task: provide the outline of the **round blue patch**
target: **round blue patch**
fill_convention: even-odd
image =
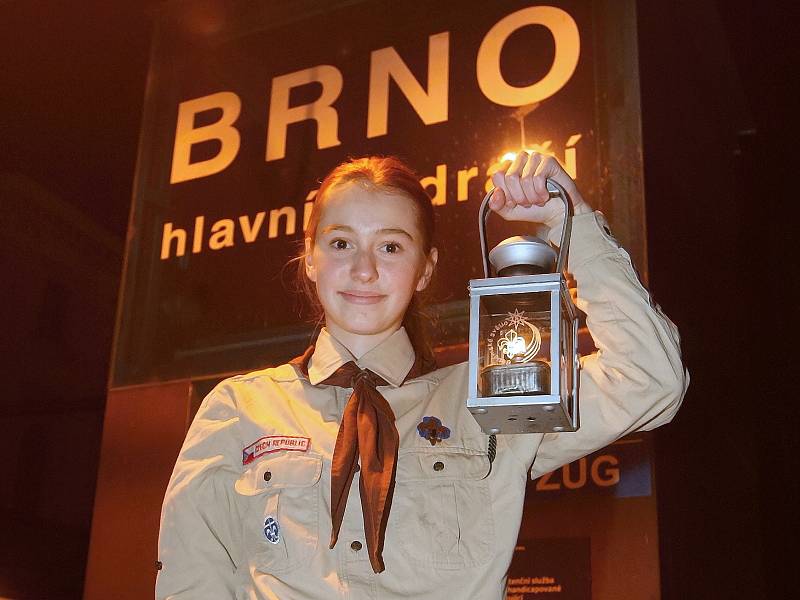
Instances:
[[[278,544],[280,540],[280,529],[277,521],[273,516],[269,516],[265,518],[264,527],[264,533],[266,538],[269,542],[274,544]]]

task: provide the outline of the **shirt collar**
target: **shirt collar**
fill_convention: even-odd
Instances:
[[[386,380],[393,387],[398,387],[402,384],[414,363],[415,357],[414,349],[403,326],[357,360],[349,350],[323,327],[315,344],[314,351],[310,359],[308,371],[310,384],[316,385],[326,379],[345,363],[353,361],[361,368],[367,368]]]

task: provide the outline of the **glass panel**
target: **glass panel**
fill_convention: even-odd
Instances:
[[[569,320],[566,316],[567,312],[562,303],[561,314],[561,346],[560,350],[561,380],[561,397],[564,398],[571,394],[572,390],[573,374],[572,357],[574,345],[573,330]]]
[[[479,392],[481,396],[509,396],[550,394],[550,377],[551,367],[550,346],[551,316],[550,309],[550,291],[508,294],[482,297],[479,326],[480,345],[479,354]]]
[[[562,399],[570,398],[566,405],[569,412],[574,414],[573,405],[576,400],[574,396],[576,380],[578,376],[576,365],[573,359],[578,347],[577,320],[570,319],[570,313],[567,306],[568,300],[567,292],[563,293],[561,299],[560,319],[561,327],[561,346],[560,350],[561,378],[561,395]]]

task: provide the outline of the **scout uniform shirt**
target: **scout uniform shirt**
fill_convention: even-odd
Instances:
[[[491,462],[488,441],[467,409],[467,364],[453,365],[404,382],[416,357],[404,328],[355,361],[389,383],[378,388],[394,410],[400,439],[394,495],[388,519],[383,555],[386,571],[374,574],[368,556],[356,472],[336,546],[331,550],[330,475],[331,459],[343,409],[352,390],[320,384],[353,355],[323,328],[304,377],[297,366],[288,364],[226,379],[207,396],[191,425],[168,486],[162,512],[156,597],[176,599],[278,599],[285,600],[334,599],[503,600],[505,580],[520,526],[526,482],[607,445],[626,433],[655,427],[673,418],[689,381],[681,363],[677,330],[652,302],[637,277],[626,253],[611,236],[600,212],[574,217],[569,267],[577,282],[578,307],[584,311],[598,352],[582,359],[580,390],[581,428],[575,433],[498,435],[496,453]]]

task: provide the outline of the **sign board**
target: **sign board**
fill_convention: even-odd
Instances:
[[[414,167],[431,195],[438,223],[439,270],[430,294],[435,309],[444,316],[438,340],[444,343],[465,342],[467,280],[481,274],[476,214],[493,170],[505,154],[524,148],[555,154],[594,206],[605,210],[636,259],[643,259],[643,220],[630,225],[625,219],[642,208],[641,192],[629,180],[639,178],[638,95],[625,96],[630,77],[612,78],[631,63],[617,31],[606,22],[631,4],[566,0],[542,4],[515,0],[488,2],[363,0],[344,2],[181,2],[168,5],[157,21],[146,101],[111,382],[112,387],[248,370],[284,360],[304,350],[311,326],[303,317],[299,297],[293,293],[293,267],[316,188],[327,171],[348,157],[374,154],[397,155]],[[490,225],[494,237],[524,229],[495,220]],[[615,168],[629,155],[612,196]]]

